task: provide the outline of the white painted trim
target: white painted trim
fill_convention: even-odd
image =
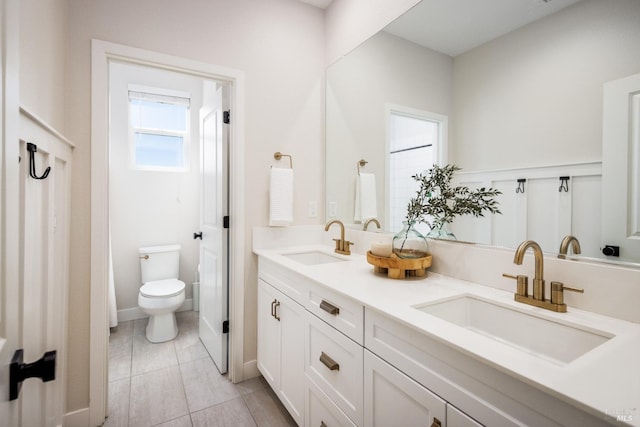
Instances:
[[[230,230],[230,254],[229,290],[230,312],[229,378],[235,383],[245,379],[243,358],[244,302],[244,120],[245,99],[243,71],[204,63],[161,53],[136,48],[93,39],[92,44],[92,78],[91,183],[91,263],[90,386],[89,426],[102,425],[106,412],[108,324],[107,293],[107,274],[108,211],[108,69],[110,61],[118,61],[185,73],[230,84],[232,118],[230,128],[230,161],[231,165],[229,212],[232,226]]]
[[[64,415],[64,427],[85,427],[89,425],[89,412],[90,414],[89,408],[83,408],[72,412],[70,412]]]
[[[67,138],[61,133],[43,119],[25,107],[20,105],[19,109],[20,113],[45,130],[57,138],[61,141],[65,143],[71,148],[75,148],[75,145]]]
[[[248,379],[260,376],[261,374],[258,368],[257,362],[256,358],[252,360],[244,363],[244,367],[245,379]]]

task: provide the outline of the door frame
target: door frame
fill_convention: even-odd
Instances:
[[[230,106],[233,115],[230,126],[229,163],[229,214],[234,224],[229,230],[229,319],[232,327],[229,339],[229,379],[235,383],[244,380],[244,354],[243,350],[244,310],[244,121],[245,100],[244,96],[245,84],[243,71],[192,60],[161,53],[93,39],[92,44],[91,95],[91,262],[90,334],[89,420],[91,425],[100,425],[104,420],[107,408],[108,364],[108,242],[109,216],[108,185],[109,170],[108,117],[108,87],[109,63],[114,60],[189,74],[226,83],[230,85]]]

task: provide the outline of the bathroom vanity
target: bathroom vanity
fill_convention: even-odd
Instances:
[[[338,255],[329,244],[300,245],[297,239],[275,240],[273,245],[257,245],[254,231],[254,251],[258,256],[258,368],[299,425],[315,426],[426,425],[436,426],[519,425],[554,426],[565,425],[598,426],[623,422],[639,426],[640,383],[636,366],[640,350],[640,324],[572,308],[566,313],[556,313],[516,302],[511,292],[429,272],[426,277],[396,281],[375,273],[362,254]]]

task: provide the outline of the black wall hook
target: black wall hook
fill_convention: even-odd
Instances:
[[[44,172],[41,176],[37,176],[35,166],[35,152],[37,152],[37,147],[35,144],[27,142],[26,145],[27,150],[30,154],[30,158],[29,175],[33,178],[39,180],[45,179],[49,175],[51,167],[47,167]]]
[[[526,179],[522,178],[518,179],[517,180],[518,185],[516,189],[516,193],[524,193],[525,191],[525,185]]]
[[[559,176],[560,183],[561,183],[559,187],[559,192],[569,192],[568,182],[570,178],[569,176],[561,176],[560,178]]]

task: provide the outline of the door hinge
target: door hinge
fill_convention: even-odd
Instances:
[[[230,123],[230,110],[228,110],[223,112],[223,123],[228,124]]]
[[[228,229],[229,227],[229,216],[227,215],[223,217],[223,228]]]
[[[226,320],[224,322],[223,320],[222,332],[225,333],[229,333],[229,322],[230,321]]]

